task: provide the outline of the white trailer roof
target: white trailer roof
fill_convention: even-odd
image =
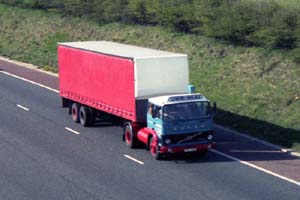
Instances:
[[[140,47],[129,45],[112,42],[106,41],[85,41],[83,42],[77,42],[59,43],[59,45],[61,45],[79,49],[95,52],[105,54],[112,55],[120,57],[135,59],[136,58],[142,58],[163,57],[174,57],[187,56],[186,54],[182,54],[169,52]]]

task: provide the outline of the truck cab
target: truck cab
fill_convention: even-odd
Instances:
[[[175,95],[158,97],[149,99],[147,117],[147,127],[155,131],[157,139],[156,140],[156,144],[152,144],[152,148],[157,148],[151,150],[153,154],[166,153],[191,152],[205,150],[213,146],[214,142],[213,141],[214,138],[212,129],[213,123],[213,116],[210,105],[210,101],[201,94],[184,94],[180,95]]]

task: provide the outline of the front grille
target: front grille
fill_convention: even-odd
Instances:
[[[170,144],[177,144],[177,143],[181,144],[195,142],[203,140],[207,140],[207,136],[213,132],[209,131],[206,131],[208,132],[204,132],[201,134],[198,133],[200,132],[195,133],[183,134],[177,134],[167,135],[163,135],[162,140],[163,138],[163,144],[165,144],[165,140],[170,138],[171,142]]]

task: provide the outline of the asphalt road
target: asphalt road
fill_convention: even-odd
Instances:
[[[129,150],[121,140],[121,128],[117,125],[104,122],[99,122],[95,128],[84,128],[72,122],[67,110],[60,108],[60,99],[57,93],[0,73],[0,198],[5,200],[40,199],[141,199],[192,199],[199,200],[203,199],[246,200],[272,199],[285,200],[300,199],[299,186],[247,166],[212,152],[203,157],[179,157],[162,161],[155,161],[145,149]],[[128,155],[139,160],[142,164],[132,161],[123,155]],[[67,127],[81,134],[75,134],[65,129]]]

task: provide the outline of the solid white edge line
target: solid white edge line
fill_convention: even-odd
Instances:
[[[31,110],[19,104],[17,104],[17,108],[18,107],[26,111],[30,111]]]
[[[138,160],[130,156],[125,154],[124,157],[125,157],[141,165],[144,165],[144,162]]]
[[[289,182],[297,185],[300,186],[300,182],[298,182],[294,180],[288,178],[278,174],[270,171],[261,167],[255,165],[245,161],[239,159],[232,156],[226,154],[214,149],[209,149],[210,151],[225,157],[232,160],[236,161],[240,163],[256,169],[258,170],[266,173],[279,178]]]
[[[65,127],[66,130],[77,135],[81,135],[80,134],[79,132],[67,127]]]
[[[218,154],[228,158],[234,160],[243,164],[261,171],[287,181],[295,184],[299,186],[300,186],[300,182],[298,182],[294,180],[288,178],[275,173],[260,167],[252,164],[245,161],[243,161],[231,156],[218,151],[213,149],[210,149],[210,151],[211,151]],[[21,77],[7,72],[1,71],[0,72],[2,73],[19,79],[33,84],[49,90],[54,92],[59,93],[59,91],[44,85],[38,83]],[[123,155],[127,158],[142,165],[144,165],[144,163],[128,155]],[[65,129],[75,134],[79,135],[80,133],[71,129],[67,127],[65,127]]]
[[[33,81],[27,79],[13,74],[3,71],[0,71],[2,73],[13,77],[19,79],[30,83],[38,86],[49,90],[54,92],[59,93],[59,91],[44,85]]]
[[[37,71],[53,76],[58,77],[58,74],[53,72],[42,70],[44,69],[39,69],[41,68],[32,64],[22,62],[14,60],[12,60],[6,57],[0,56],[0,60],[11,63],[17,65],[21,67],[23,67],[33,70]]]

